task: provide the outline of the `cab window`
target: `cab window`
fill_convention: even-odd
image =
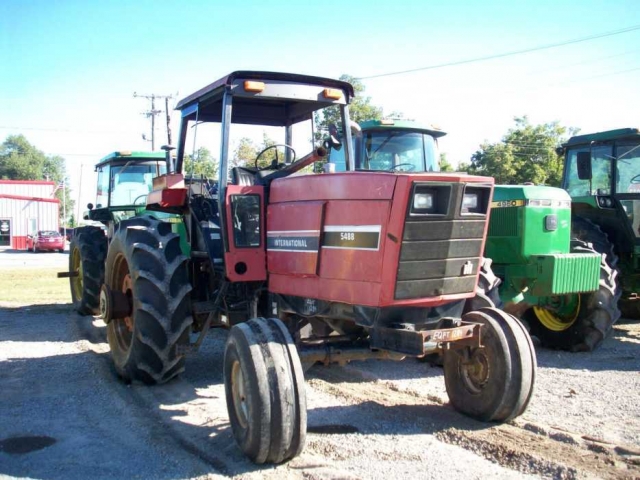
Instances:
[[[97,189],[96,204],[96,208],[106,208],[108,205],[109,181],[110,181],[110,167],[111,166],[107,165],[99,168],[98,172]]]
[[[588,147],[570,150],[567,154],[567,177],[564,187],[568,192],[572,196],[607,195],[611,193],[612,150],[611,146],[598,146],[590,150]],[[591,156],[592,178],[590,182],[588,179],[579,179],[577,169],[577,156],[578,152],[588,152],[591,151]]]
[[[640,145],[636,144],[622,144],[617,147],[616,193],[640,193]]]

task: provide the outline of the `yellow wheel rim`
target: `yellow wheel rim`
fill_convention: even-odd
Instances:
[[[542,307],[534,306],[533,309],[534,313],[543,326],[550,330],[558,332],[564,331],[571,327],[574,324],[578,317],[580,309],[581,299],[580,294],[577,297],[577,304],[574,310],[567,315],[561,315]]]
[[[72,253],[71,266],[71,272],[77,272],[77,276],[70,277],[70,282],[73,295],[76,300],[81,300],[83,293],[83,276],[81,256],[79,248],[74,248]]]

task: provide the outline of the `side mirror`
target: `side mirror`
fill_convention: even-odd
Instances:
[[[591,157],[591,152],[577,152],[577,168],[578,178],[581,180],[589,180],[592,178]]]
[[[87,206],[88,209],[91,210],[95,207],[94,206],[92,203],[88,203]]]

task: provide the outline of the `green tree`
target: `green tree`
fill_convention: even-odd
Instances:
[[[380,120],[383,116],[383,108],[372,105],[370,96],[364,96],[365,86],[361,81],[350,75],[344,74],[340,78],[340,80],[348,82],[354,87],[355,95],[349,106],[349,111],[350,119],[358,123],[367,120]],[[314,122],[316,126],[316,130],[315,137],[316,141],[322,141],[327,135],[329,125],[333,124],[340,125],[340,110],[338,106],[334,106],[325,109],[321,112],[315,112],[314,117]],[[394,112],[394,117],[402,116],[402,113]]]
[[[555,149],[569,137],[576,134],[578,130],[574,128],[561,126],[557,121],[538,125],[531,125],[527,117],[514,117],[515,127],[509,130],[500,143],[485,143],[471,156],[471,163],[466,170],[468,173],[491,176],[495,178],[497,184],[520,184],[526,182],[556,186],[560,185],[562,174],[562,160],[556,153]]]
[[[206,147],[201,147],[196,150],[195,155],[185,155],[183,171],[188,175],[203,176],[210,179],[218,179],[218,161]]]
[[[233,166],[254,167],[256,164],[256,160],[259,154],[268,147],[275,146],[277,142],[268,136],[266,132],[263,132],[263,138],[262,143],[258,145],[249,138],[245,137],[240,140],[231,160],[229,165]],[[285,157],[285,148],[281,147],[275,147],[263,152],[258,161],[258,168],[265,168],[271,165],[273,160],[277,159],[278,163],[284,163]]]
[[[230,167],[240,166],[245,167],[250,167],[254,166],[255,160],[259,150],[257,145],[248,137],[241,138],[230,162]]]
[[[71,198],[68,179],[66,175],[66,164],[65,159],[59,156],[47,156],[33,145],[22,135],[10,135],[0,146],[0,178],[12,180],[50,180],[59,184],[64,183],[65,188],[56,189],[54,196],[60,201],[60,219],[63,224],[67,221],[63,217],[62,205],[66,200],[66,210],[68,214],[73,211],[74,202]]]
[[[448,162],[446,155],[446,153],[440,153],[440,157],[439,162],[440,171],[445,172],[452,172],[456,171],[452,164]]]

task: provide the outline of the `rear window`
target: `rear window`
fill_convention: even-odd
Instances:
[[[55,231],[41,231],[37,233],[40,236],[60,236],[60,233]]]

